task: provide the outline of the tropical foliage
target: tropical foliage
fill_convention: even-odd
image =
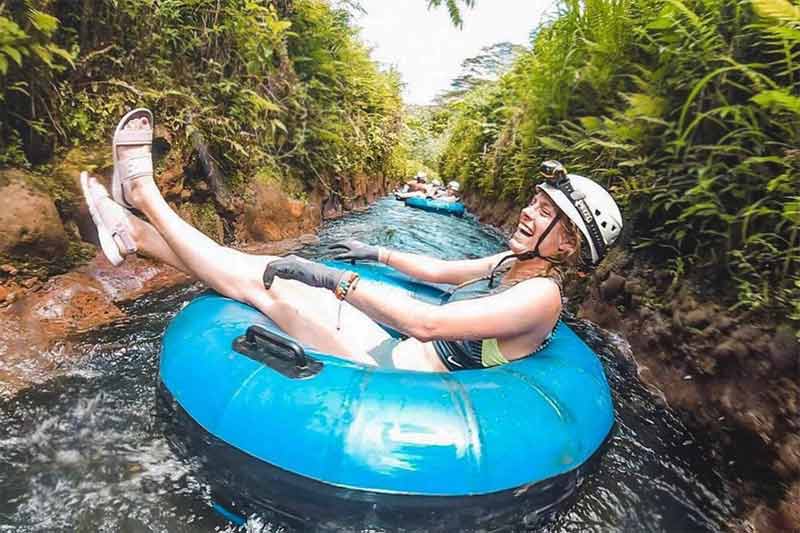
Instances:
[[[452,23],[459,28],[463,26],[463,20],[459,3],[463,3],[465,7],[470,8],[474,7],[476,0],[428,0],[428,5],[429,9],[433,8],[437,8],[443,5],[446,7]]]
[[[73,66],[73,55],[53,41],[59,26],[58,19],[34,6],[29,1],[12,5],[5,14],[5,3],[0,4],[0,111],[0,165],[6,163],[25,164],[26,158],[21,149],[23,132],[27,133],[27,143],[32,144],[47,132],[45,120],[29,116],[30,112],[43,104],[42,93],[46,91],[56,77],[64,72],[68,66]],[[24,124],[24,128],[12,127]]]
[[[159,122],[180,135],[176,142],[189,143],[195,133],[201,133],[233,186],[257,175],[294,178],[309,186],[347,173],[392,174],[401,133],[402,115],[399,78],[394,72],[380,72],[359,40],[348,10],[335,8],[323,0],[88,0],[61,2],[29,0],[25,2],[0,3],[0,164],[36,164],[44,162],[60,147],[107,140],[110,128],[126,110],[142,104],[153,109]]]
[[[532,193],[540,160],[558,158],[574,172],[589,175],[608,185],[626,209],[628,243],[670,263],[676,275],[719,273],[712,278],[720,288],[736,287],[734,305],[748,309],[787,310],[800,321],[800,102],[800,8],[786,0],[566,0],[556,18],[538,29],[529,49],[497,83],[479,86],[451,105],[454,116],[449,141],[439,161],[442,175],[459,179],[482,196],[512,198],[522,202]]]
[[[437,103],[440,105],[462,97],[468,92],[480,85],[496,82],[500,76],[510,69],[518,55],[525,51],[525,47],[508,42],[502,42],[487,46],[481,49],[480,53],[475,56],[467,58],[461,62],[461,71],[458,76],[451,81],[450,89],[437,96]]]
[[[450,117],[450,112],[446,109],[439,106],[408,106],[406,110],[406,116],[403,140],[403,145],[406,149],[406,156],[408,163],[408,170],[407,175],[412,175],[419,171],[424,171],[433,176],[438,175],[438,157],[446,143]]]

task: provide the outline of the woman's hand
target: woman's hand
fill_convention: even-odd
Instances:
[[[341,281],[348,273],[347,271],[331,268],[321,264],[301,259],[296,256],[293,255],[275,260],[268,264],[262,277],[265,288],[270,289],[275,277],[286,279],[296,280],[310,286],[328,289],[334,291]]]
[[[330,246],[330,250],[336,252],[334,259],[341,260],[368,260],[379,261],[379,247],[366,244],[353,239],[345,241],[337,242]]]

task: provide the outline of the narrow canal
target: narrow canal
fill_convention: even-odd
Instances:
[[[128,321],[85,336],[79,346],[82,363],[65,376],[0,405],[0,532],[92,531],[163,532],[238,531],[268,532],[288,530],[261,518],[253,518],[239,528],[218,517],[210,507],[209,489],[193,476],[192,465],[177,459],[160,430],[155,415],[155,395],[160,339],[170,318],[203,288],[194,286],[148,296],[130,305]],[[602,358],[616,406],[617,430],[595,474],[582,485],[577,502],[560,513],[545,529],[550,532],[722,531],[736,510],[734,498],[708,450],[653,393],[640,383],[626,341],[581,321],[567,321]],[[324,257],[325,245],[349,237],[444,258],[478,257],[502,250],[503,236],[467,217],[460,219],[410,209],[391,199],[381,200],[364,212],[351,214],[322,228],[319,243],[301,250],[300,255],[311,258]]]

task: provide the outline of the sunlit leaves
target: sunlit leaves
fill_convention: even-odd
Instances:
[[[58,28],[58,19],[55,17],[39,10],[33,9],[29,9],[28,14],[28,18],[33,28],[46,35],[49,36]]]
[[[792,112],[800,116],[800,96],[790,94],[788,90],[784,89],[775,89],[777,90],[762,91],[751,98],[754,102],[763,107],[774,109],[780,109]]]
[[[770,17],[777,18],[782,20],[800,22],[800,6],[792,4],[789,0],[752,0],[753,7],[758,14],[764,17]]]
[[[428,9],[440,7],[443,3],[445,5],[453,25],[459,28],[463,26],[463,20],[461,14],[461,10],[459,6],[459,0],[428,0]],[[471,8],[475,5],[475,0],[460,0],[466,8]]]
[[[510,71],[492,87],[483,87],[454,105],[453,131],[442,158],[442,170],[485,194],[525,199],[533,186],[536,167],[543,158],[558,158],[575,173],[584,173],[608,185],[625,208],[636,246],[682,262],[687,272],[722,264],[726,269],[718,279],[739,287],[740,307],[786,306],[800,298],[795,282],[800,266],[797,193],[800,181],[800,48],[800,25],[795,4],[785,0],[754,0],[753,7],[763,19],[735,0],[593,0],[579,3],[565,2],[559,18],[539,29],[531,51],[519,57]],[[497,125],[496,131],[474,126],[490,121]]]
[[[786,203],[783,207],[782,216],[791,223],[795,225],[795,227],[800,226],[800,196],[795,196],[790,202]]]
[[[27,20],[31,27],[27,32],[14,21],[4,16],[0,16],[0,76],[5,76],[8,72],[10,64],[14,64],[18,67],[22,67],[26,57],[35,57],[51,69],[61,67],[54,63],[54,54],[73,67],[73,57],[70,53],[49,41],[58,27],[58,19],[43,12],[30,8],[27,13]]]
[[[20,50],[12,47],[9,45],[0,46],[0,52],[2,52],[8,56],[16,62],[18,66],[22,66],[22,54]]]

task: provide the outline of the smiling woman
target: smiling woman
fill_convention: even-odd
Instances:
[[[220,294],[199,299],[178,315],[165,335],[161,364],[162,398],[175,418],[183,418],[205,448],[233,451],[213,460],[229,463],[227,478],[248,477],[255,494],[274,500],[264,481],[302,489],[303,505],[292,504],[290,514],[327,514],[326,495],[356,504],[353,512],[364,521],[383,499],[393,514],[424,506],[449,520],[462,520],[461,509],[477,506],[514,514],[521,495],[533,508],[536,521],[575,491],[585,466],[609,435],[614,418],[608,386],[598,359],[567,327],[558,327],[562,304],[559,265],[578,255],[580,239],[562,219],[572,221],[590,243],[592,264],[600,261],[619,233],[622,216],[607,191],[587,178],[569,175],[558,162],[545,162],[540,190],[519,216],[519,225],[506,252],[477,259],[446,261],[349,240],[334,245],[339,260],[379,262],[384,265],[346,268],[299,259],[252,255],[221,246],[184,221],[163,198],[154,179],[150,148],[154,116],[144,108],[123,116],[114,135],[112,195],[82,172],[81,185],[105,255],[117,265],[132,253],[145,253],[196,277]],[[503,263],[510,266],[494,286],[495,274]],[[149,220],[141,220],[122,206],[134,207]],[[456,285],[446,294],[432,284]],[[446,441],[440,441],[441,427],[449,427]]]
[[[387,365],[402,369],[432,372],[494,366],[533,355],[552,334],[562,308],[560,265],[572,263],[579,256],[580,242],[574,227],[579,228],[589,244],[592,265],[600,261],[621,230],[621,213],[607,190],[585,177],[569,175],[558,162],[546,162],[541,169],[545,179],[531,204],[521,211],[518,229],[510,240],[508,252],[471,260],[446,261],[350,241],[339,243],[337,259],[378,261],[424,283],[444,283],[457,286],[444,305],[433,305],[401,293],[387,299],[385,288],[360,278],[358,274],[299,259],[246,254],[221,246],[181,219],[161,195],[154,179],[150,148],[153,128],[151,112],[139,108],[122,117],[114,137],[114,176],[112,184],[113,201],[103,187],[82,173],[83,190],[105,254],[114,265],[121,263],[126,255],[138,252],[161,260],[195,277],[223,295],[251,305],[270,317],[285,333],[312,347],[372,366]],[[384,325],[406,336],[406,340],[395,342],[377,324]],[[137,208],[149,221],[140,220],[121,206]],[[510,266],[494,286],[495,274],[502,263]]]
[[[515,232],[509,241],[509,248],[517,253],[525,253],[527,249],[535,250],[546,241],[544,237],[557,226],[560,226],[556,241],[548,240],[545,248],[539,249],[539,254],[550,259],[552,263],[567,261],[574,264],[578,258],[581,242],[580,234],[576,226],[553,202],[541,189],[532,199],[528,206],[521,211],[520,222]],[[537,222],[546,228],[537,237]]]

